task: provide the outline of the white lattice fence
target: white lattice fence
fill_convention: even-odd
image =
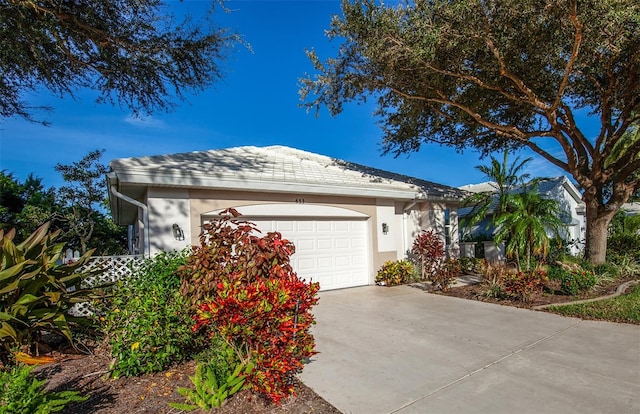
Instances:
[[[131,276],[141,265],[144,259],[143,255],[130,255],[128,256],[100,256],[92,257],[88,263],[79,269],[80,272],[97,271],[101,271],[100,273],[83,281],[82,288],[99,286],[106,283],[115,282]],[[68,311],[75,316],[89,316],[95,313],[89,303],[85,302],[76,304]]]
[[[86,279],[83,284],[88,287],[98,286],[105,283],[114,282],[131,276],[134,271],[138,269],[144,260],[142,255],[131,255],[127,256],[100,256],[92,257],[89,262],[80,269],[81,272],[94,271],[102,271],[99,275]]]

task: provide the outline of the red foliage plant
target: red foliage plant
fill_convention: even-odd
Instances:
[[[414,241],[411,252],[419,258],[423,279],[435,274],[436,272],[442,265],[443,260],[445,256],[444,244],[440,236],[436,234],[432,229],[428,231],[422,231],[420,235],[418,235]]]
[[[544,287],[548,282],[547,274],[543,268],[538,268],[530,271],[517,271],[514,273],[507,273],[504,277],[502,281],[503,286],[506,293],[515,298],[526,302],[530,300],[532,295],[542,292]]]
[[[315,354],[315,341],[309,330],[315,320],[310,310],[317,302],[318,283],[309,283],[299,278],[290,266],[290,256],[295,250],[293,244],[281,237],[280,233],[271,232],[261,237],[257,228],[251,223],[237,220],[239,214],[231,209],[222,213],[222,218],[204,226],[201,242],[185,267],[184,293],[196,297],[195,331],[204,329],[210,336],[219,335],[242,348],[248,349],[255,368],[247,375],[247,381],[255,391],[264,394],[276,403],[293,392],[292,376],[301,371],[305,360]]]

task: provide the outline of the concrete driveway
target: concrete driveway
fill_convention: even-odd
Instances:
[[[369,286],[320,293],[320,304],[314,309],[318,324],[313,329],[319,352],[305,368],[301,376],[303,382],[344,413],[503,413],[507,414],[542,413],[640,413],[640,327],[632,325],[585,321],[545,313],[435,295],[407,286],[388,288]]]

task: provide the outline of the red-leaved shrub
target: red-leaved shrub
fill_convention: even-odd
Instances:
[[[546,273],[541,267],[530,271],[521,271],[509,272],[504,275],[502,282],[505,292],[509,295],[519,300],[526,302],[530,300],[532,295],[543,291],[544,286],[548,281]]]
[[[267,396],[274,402],[279,403],[280,399],[293,393],[292,381],[293,375],[301,371],[305,360],[315,354],[315,341],[309,330],[314,321],[311,309],[317,302],[318,283],[309,283],[299,278],[290,266],[290,256],[294,251],[294,247],[289,241],[282,239],[280,233],[273,232],[261,237],[253,224],[237,220],[239,214],[234,210],[227,210],[222,219],[205,225],[200,247],[196,249],[185,269],[183,291],[198,298],[196,308],[194,332],[203,328],[210,336],[221,335],[241,349],[248,349],[255,368],[247,376],[247,382],[254,390]]]
[[[436,234],[432,229],[428,231],[423,231],[415,238],[411,251],[411,253],[417,256],[421,270],[423,279],[427,279],[434,275],[441,266],[445,255],[444,244],[440,236]]]

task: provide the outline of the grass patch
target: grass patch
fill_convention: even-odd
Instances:
[[[566,316],[578,317],[584,319],[603,320],[607,321],[640,324],[640,285],[634,285],[623,295],[613,298],[589,303],[569,305],[560,305],[547,308],[548,311]]]

